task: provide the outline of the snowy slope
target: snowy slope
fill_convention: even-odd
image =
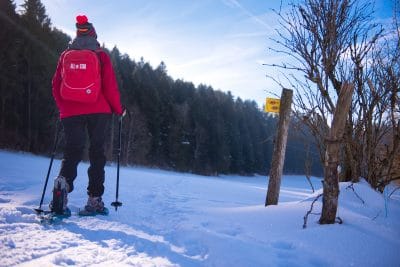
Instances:
[[[268,179],[262,176],[247,178],[235,176],[209,177],[140,168],[122,168],[120,196],[123,206],[116,212],[110,208],[110,215],[85,218],[73,216],[56,225],[41,225],[31,209],[38,207],[49,159],[28,154],[0,151],[0,266],[64,266],[68,265],[85,266],[400,266],[400,189],[390,199],[370,189],[366,182],[353,185],[364,204],[345,183],[341,184],[340,206],[338,214],[345,222],[341,225],[318,225],[318,215],[310,215],[307,229],[302,229],[303,219],[315,196],[321,192],[312,193],[305,178],[301,176],[285,176],[282,182],[279,206],[263,207]],[[86,174],[87,164],[81,163],[75,186],[76,190],[70,195],[69,206],[74,213],[86,203]],[[107,175],[106,190],[104,198],[107,205],[115,199],[116,166],[108,166],[106,170]],[[60,162],[55,160],[52,179],[58,170]],[[313,178],[313,183],[320,191],[321,185],[320,180]],[[47,189],[45,208],[50,200],[51,190]],[[314,211],[319,212],[321,208],[321,201],[317,201]]]

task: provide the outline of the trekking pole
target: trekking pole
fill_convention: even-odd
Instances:
[[[50,162],[48,169],[44,186],[40,202],[39,206],[37,209],[33,209],[35,210],[37,214],[42,214],[40,213],[44,212],[41,207],[42,207],[43,202],[47,186],[49,177],[52,167],[55,155],[58,142],[59,128],[59,120],[57,120],[56,127],[56,131],[54,141],[53,149]]]
[[[123,116],[120,116],[119,121],[119,138],[118,142],[119,142],[117,153],[117,172],[116,191],[116,200],[110,204],[113,206],[114,206],[116,211],[117,211],[118,207],[122,206],[122,202],[120,202],[118,201],[119,189],[119,176],[120,162],[121,148],[121,144],[122,126],[122,120]]]

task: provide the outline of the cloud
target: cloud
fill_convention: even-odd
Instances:
[[[239,9],[250,18],[257,23],[262,26],[269,30],[271,30],[271,26],[272,25],[268,24],[258,16],[254,14],[247,9],[236,0],[222,0],[223,3],[230,7],[234,7]]]

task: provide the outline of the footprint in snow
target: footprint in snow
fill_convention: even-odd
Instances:
[[[10,199],[6,199],[0,198],[0,203],[8,203],[12,200]]]
[[[295,248],[294,244],[289,242],[283,241],[278,241],[274,242],[270,245],[274,248],[282,250],[294,250]]]

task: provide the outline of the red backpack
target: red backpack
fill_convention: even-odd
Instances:
[[[98,55],[93,50],[70,50],[65,53],[62,63],[62,81],[60,91],[62,98],[72,101],[86,103],[95,103],[101,91],[101,67]]]

